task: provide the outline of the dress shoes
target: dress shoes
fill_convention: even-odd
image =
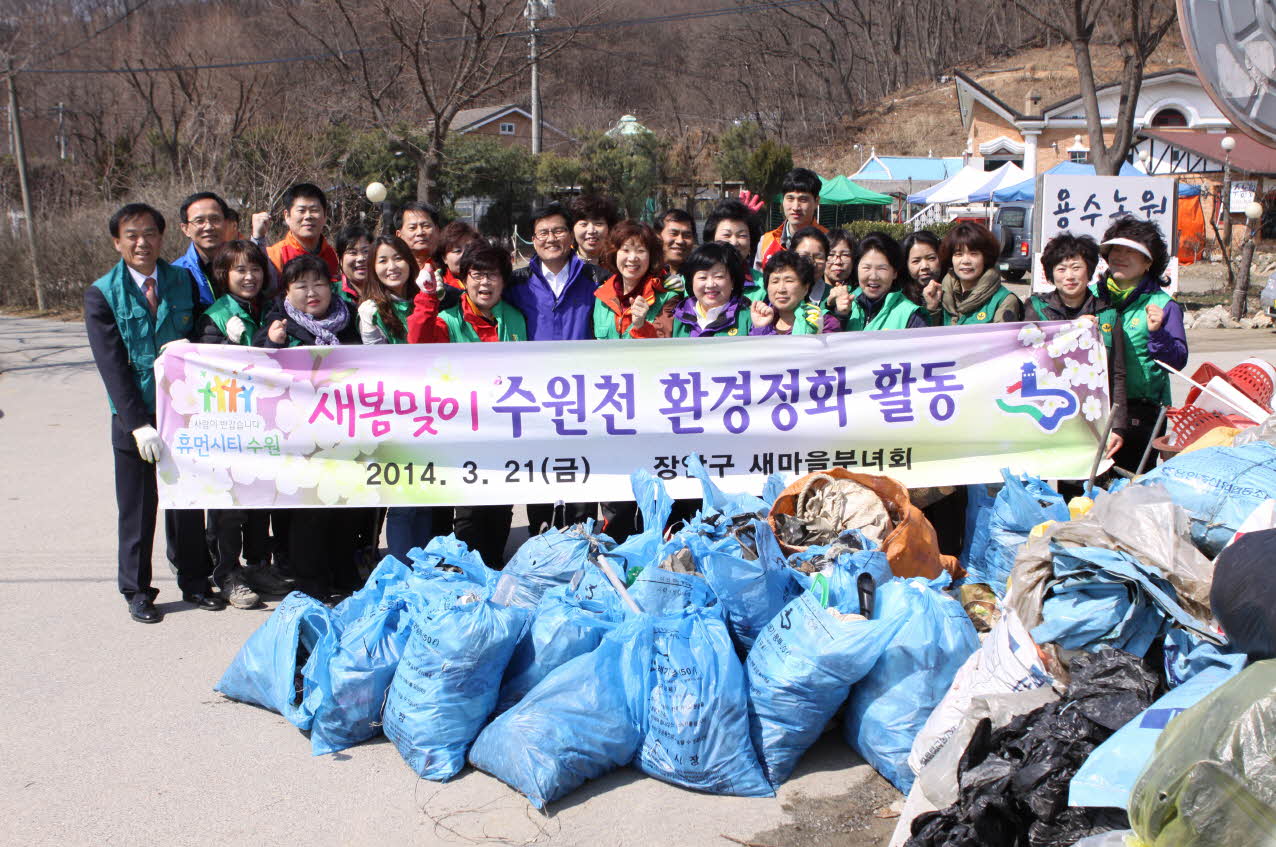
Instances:
[[[160,622],[163,616],[154,605],[150,597],[144,594],[139,594],[130,600],[128,605],[130,615],[136,622],[151,624]]]
[[[225,608],[225,601],[213,595],[204,593],[183,593],[182,600],[198,608],[211,611],[216,611]]]

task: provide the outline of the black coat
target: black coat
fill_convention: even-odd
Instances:
[[[283,344],[277,344],[268,337],[269,328],[276,320],[285,320],[287,337],[299,342],[301,346],[314,346],[316,342],[314,335],[287,315],[282,300],[275,300],[262,319],[261,327],[253,338],[253,346],[276,349],[289,346],[287,342]],[[349,318],[346,324],[337,334],[338,342],[343,345],[357,345],[362,343],[358,327],[358,318],[353,306],[347,304]]]

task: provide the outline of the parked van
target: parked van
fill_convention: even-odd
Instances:
[[[992,230],[1002,245],[1002,251],[998,259],[997,267],[1003,278],[1012,281],[1020,281],[1031,267],[1033,249],[1032,240],[1032,218],[1033,204],[1025,202],[1013,202],[1000,205],[994,219]]]

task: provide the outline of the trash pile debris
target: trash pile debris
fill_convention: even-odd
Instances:
[[[631,477],[645,529],[618,545],[589,522],[532,537],[501,572],[449,535],[379,565],[361,590],[331,609],[303,594],[290,594],[239,651],[216,688],[226,696],[276,712],[309,734],[315,755],[342,750],[384,732],[418,776],[447,781],[468,763],[506,783],[540,810],[614,768],[630,767],[668,783],[712,794],[774,796],[818,739],[830,730],[908,797],[891,845],[1096,845],[1245,844],[1276,841],[1276,772],[1268,741],[1276,730],[1276,599],[1268,578],[1276,543],[1276,422],[1241,430],[1234,444],[1175,451],[1154,472],[1068,501],[1044,480],[1006,470],[1000,487],[972,486],[963,561],[940,555],[934,529],[895,479],[836,469],[784,483],[773,477],[763,498],[722,492],[693,456],[687,466],[705,491],[698,514],[666,530],[672,503],[660,480],[643,470]]]

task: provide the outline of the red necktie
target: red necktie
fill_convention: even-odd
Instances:
[[[157,313],[159,302],[156,290],[156,280],[149,277],[145,279],[143,284],[144,294],[152,315]]]

